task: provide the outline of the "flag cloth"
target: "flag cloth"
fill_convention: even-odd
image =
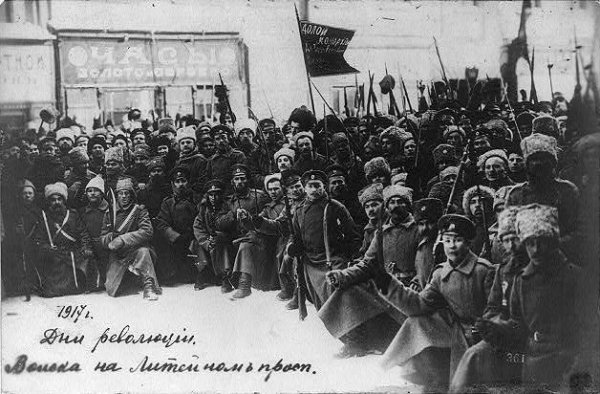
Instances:
[[[311,77],[314,77],[339,74],[357,73],[358,71],[347,63],[344,57],[345,51],[354,35],[354,31],[318,24],[308,22],[300,21],[300,31],[307,71]]]

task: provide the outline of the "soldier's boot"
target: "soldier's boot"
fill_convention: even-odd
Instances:
[[[209,277],[209,273],[208,269],[209,269],[207,265],[205,265],[200,269],[198,269],[198,265],[195,266],[198,270],[196,277],[194,288],[197,292],[213,285],[210,280]]]
[[[152,301],[158,300],[159,296],[159,294],[156,288],[156,284],[154,278],[150,277],[146,277],[144,280],[143,285],[143,298]]]
[[[231,283],[230,278],[230,274],[231,273],[227,272],[222,275],[221,280],[221,291],[223,294],[232,292],[234,289]]]
[[[291,299],[292,299],[294,291],[294,284],[292,280],[286,275],[281,277],[281,281],[282,287],[281,291],[276,295],[276,298],[280,301],[287,301]]]
[[[241,273],[239,281],[238,287],[232,296],[233,298],[238,299],[248,297],[251,293],[251,282],[252,278],[250,274],[245,273]]]
[[[298,299],[298,292],[296,288],[293,293],[293,297],[292,298],[286,305],[286,309],[291,310],[296,310],[299,308]]]

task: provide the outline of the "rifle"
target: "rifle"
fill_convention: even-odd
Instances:
[[[482,215],[482,219],[484,230],[485,241],[484,245],[482,249],[482,253],[485,252],[490,252],[489,234],[488,230],[486,217],[485,212],[485,207],[482,201],[482,196],[480,187],[479,183],[475,186],[477,187],[478,201],[479,208],[481,209]]]
[[[296,287],[298,302],[299,318],[302,322],[306,318],[307,314],[306,303],[306,297],[303,290],[304,276],[303,268],[303,264],[300,258],[296,258],[296,277],[297,275]],[[286,221],[289,228],[290,234],[289,238],[292,243],[295,238],[293,224],[292,221],[292,216],[290,204],[288,195],[287,188],[282,184],[286,214]]]
[[[442,73],[442,77],[446,86],[447,93],[449,93],[452,97],[452,99],[454,99],[454,95],[451,88],[449,81],[446,74],[444,65],[442,61],[437,42],[435,35],[433,38],[437,56],[440,64]]]
[[[222,86],[224,87],[225,91],[225,98],[227,109],[228,112],[231,117],[233,125],[235,129],[235,116],[232,110],[228,94],[228,91],[225,84],[224,83],[221,75],[219,72],[219,77],[221,85]]]
[[[325,139],[325,143],[326,159],[329,164],[330,157],[329,154],[328,138],[327,131],[327,117],[326,112],[325,105],[323,105],[323,112],[324,116],[323,121],[323,131]]]
[[[274,168],[274,164],[272,160],[272,156],[269,154],[266,139],[264,136],[264,133],[259,121],[252,109],[248,106],[248,113],[251,119],[255,121],[257,125],[257,133],[259,144],[262,148],[263,152],[267,157],[269,164],[269,171]]]

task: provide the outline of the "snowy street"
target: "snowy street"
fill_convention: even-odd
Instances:
[[[35,297],[29,302],[24,302],[22,297],[2,300],[2,390],[10,393],[127,392],[302,392],[382,391],[415,392],[415,387],[403,381],[397,370],[384,371],[378,366],[379,355],[340,360],[335,356],[342,344],[329,335],[312,306],[308,304],[308,318],[300,323],[297,311],[286,311],[285,303],[275,300],[275,292],[255,291],[246,299],[232,301],[215,286],[196,293],[190,284],[176,287],[166,287],[158,302],[145,302],[139,293],[112,299],[104,293],[46,299]],[[46,369],[67,370],[67,372],[27,372],[37,368],[33,363],[46,364]],[[24,367],[16,361],[22,354],[27,356]],[[99,363],[104,363],[104,372],[100,371]]]

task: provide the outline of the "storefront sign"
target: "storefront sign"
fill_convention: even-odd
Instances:
[[[237,42],[232,40],[212,41],[196,41],[188,42],[167,40],[163,41],[157,40],[153,42],[149,40],[133,39],[123,42],[103,40],[65,40],[60,45],[60,52],[63,83],[67,85],[111,86],[137,86],[146,84],[177,85],[212,84],[216,75],[220,73],[225,78],[240,80],[243,76],[239,69],[241,52]]]
[[[0,103],[47,102],[54,101],[54,84],[53,47],[48,45],[18,45],[2,44],[0,48]]]

